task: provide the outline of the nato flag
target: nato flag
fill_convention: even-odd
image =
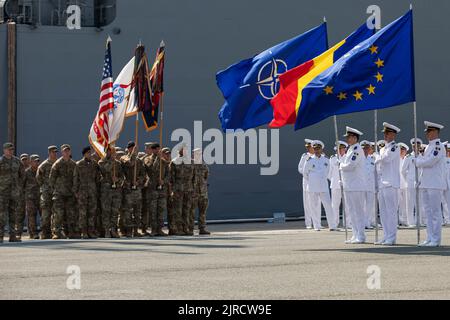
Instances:
[[[244,60],[229,67],[225,70],[218,72],[216,76],[217,84],[226,100],[219,113],[219,117],[223,130],[230,129],[247,129],[257,127],[264,124],[268,124],[273,118],[273,110],[270,101],[279,90],[279,75],[313,58],[327,50],[327,32],[326,23],[323,24],[303,34],[274,46],[251,58]]]
[[[328,69],[312,80],[303,90],[295,126],[296,130],[309,126],[333,115],[343,114],[376,109],[382,109],[415,101],[414,61],[413,56],[413,31],[412,10],[384,28],[368,39],[359,44],[338,60]]]

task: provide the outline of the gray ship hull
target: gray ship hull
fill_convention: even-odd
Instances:
[[[216,72],[238,61],[251,56],[273,45],[303,32],[321,23],[323,15],[327,17],[329,44],[333,44],[345,37],[367,18],[366,9],[374,1],[356,0],[274,1],[202,0],[184,1],[162,0],[158,1],[118,0],[116,19],[101,31],[91,28],[71,31],[63,27],[39,26],[35,30],[26,25],[18,25],[17,46],[17,91],[18,97],[17,140],[18,152],[38,153],[45,158],[47,145],[69,143],[73,146],[74,158],[81,158],[81,148],[88,144],[87,136],[98,107],[99,88],[105,41],[109,33],[112,38],[113,73],[115,77],[130,58],[139,39],[145,44],[152,61],[159,42],[164,39],[167,51],[166,64],[164,145],[173,146],[169,134],[178,127],[193,130],[193,121],[202,120],[204,129],[220,127],[217,113],[224,101],[215,83]],[[303,215],[301,199],[301,178],[297,171],[297,164],[303,152],[303,138],[318,138],[325,142],[327,154],[331,154],[334,137],[332,118],[295,133],[291,127],[280,129],[280,166],[278,174],[273,176],[260,176],[260,165],[211,165],[209,219],[226,219],[270,217],[275,212],[283,212],[292,217]],[[414,1],[415,54],[419,128],[422,129],[423,120],[438,121],[446,126],[443,139],[450,138],[449,44],[450,28],[448,21],[450,2],[446,0]],[[0,24],[0,142],[7,140],[7,73],[6,26]],[[390,121],[403,128],[398,140],[407,141],[413,136],[412,104],[379,111],[379,122]],[[340,133],[347,124],[363,130],[365,139],[373,139],[373,111],[338,117]],[[376,1],[382,10],[382,24],[386,24],[408,11],[410,0]],[[123,146],[129,140],[134,138],[134,119],[128,119],[119,144]],[[142,128],[139,138],[141,142],[158,139],[158,132],[145,133]],[[121,28],[121,34],[113,34],[113,28]],[[418,132],[423,139],[422,130]]]

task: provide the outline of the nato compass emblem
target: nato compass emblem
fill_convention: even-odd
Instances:
[[[258,76],[257,83],[260,95],[265,99],[270,100],[278,93],[280,85],[279,80],[280,75],[288,70],[286,62],[280,59],[273,59],[264,64],[259,71]]]

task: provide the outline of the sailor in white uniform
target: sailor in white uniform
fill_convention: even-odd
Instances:
[[[443,201],[443,213],[444,223],[442,224],[446,225],[450,224],[450,215],[449,217],[450,211],[450,145],[448,141],[447,141],[443,143],[445,145],[447,157],[446,160],[446,169],[447,169],[445,174],[447,178],[447,188],[444,192]]]
[[[341,183],[339,172],[339,163],[343,156],[346,154],[348,145],[345,141],[337,141],[338,146],[334,148],[337,153],[330,158],[330,168],[328,178],[330,181],[332,208],[334,215],[336,219],[336,225],[339,226],[340,208],[342,200],[342,196]],[[351,226],[351,220],[350,222],[349,217],[347,214],[346,219],[347,226]]]
[[[328,224],[330,231],[334,231],[337,230],[336,218],[335,217],[332,209],[327,177],[328,177],[330,166],[329,160],[322,152],[325,144],[319,140],[314,140],[312,144],[314,151],[314,155],[307,160],[304,167],[303,172],[304,175],[308,181],[307,190],[309,194],[310,200],[311,217],[312,217],[314,229],[318,231],[322,228],[321,223],[321,204],[324,207]]]
[[[407,197],[408,187],[407,176],[402,172],[402,168],[407,161],[409,157],[408,153],[409,149],[409,146],[402,142],[398,143],[398,145],[400,148],[400,168],[399,166],[400,174],[400,178],[399,201],[399,224],[405,226],[412,225],[413,223],[414,215],[409,217],[406,209],[407,205]],[[414,170],[414,165],[413,168]]]
[[[349,146],[347,152],[340,163],[340,167],[344,192],[344,198],[346,214],[351,216],[353,237],[345,243],[355,244],[364,243],[366,239],[365,232],[365,216],[363,207],[364,205],[364,198],[366,187],[366,182],[365,157],[360,145],[358,142],[360,137],[363,133],[356,129],[350,127],[346,127],[346,141]]]
[[[375,225],[375,161],[374,157],[371,153],[372,148],[370,142],[366,140],[362,140],[360,144],[363,149],[365,157],[366,180],[365,201],[364,210],[365,208],[365,228],[369,229],[373,229]]]
[[[395,141],[396,136],[400,131],[400,129],[394,125],[393,125],[384,121],[383,126],[384,139],[386,143],[377,156],[375,162],[379,166],[378,195],[380,217],[384,236],[382,240],[375,244],[388,245],[394,245],[396,241],[398,222],[398,217],[397,213],[398,209],[398,190],[400,187],[400,150]]]
[[[312,223],[309,205],[309,196],[307,192],[307,186],[308,182],[303,173],[303,169],[306,162],[314,153],[312,146],[312,141],[314,140],[309,139],[305,139],[305,144],[306,152],[302,154],[298,167],[298,171],[302,176],[303,203],[304,213],[305,224],[307,229],[312,229]]]
[[[446,165],[446,151],[439,138],[440,132],[445,126],[435,123],[424,121],[426,136],[429,142],[423,154],[418,157],[416,161],[416,166],[422,169],[419,178],[419,187],[420,201],[423,203],[424,213],[427,219],[427,237],[425,241],[419,245],[423,246],[429,246],[433,247],[441,245],[442,217],[442,213],[441,204],[443,193],[447,188],[447,179],[444,173],[447,170]]]

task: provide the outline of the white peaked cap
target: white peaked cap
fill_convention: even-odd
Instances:
[[[306,145],[307,144],[312,144],[313,142],[313,140],[311,139],[304,139]]]
[[[323,149],[324,147],[325,146],[323,142],[319,140],[314,140],[312,143],[313,147],[315,145],[320,145]]]
[[[398,143],[398,146],[400,146],[400,148],[407,149],[405,150],[409,151],[409,146],[402,142]]]
[[[348,144],[345,142],[341,140],[338,140],[338,146],[341,146],[342,145],[346,147],[347,148],[348,148]]]
[[[349,132],[350,133],[360,136],[364,134],[360,131],[354,128],[346,126],[346,134],[343,136],[348,136]]]
[[[370,145],[370,142],[367,140],[362,140],[360,143],[361,146]]]
[[[415,138],[413,138],[410,140],[410,144],[413,145],[415,142]],[[417,142],[420,144],[423,144],[423,141],[419,138],[417,138]]]
[[[440,130],[444,128],[444,126],[440,124],[435,123],[428,121],[424,121],[424,124],[426,128],[424,131],[427,131],[429,128],[438,129]]]
[[[398,133],[402,130],[401,129],[394,125],[387,122],[383,122],[383,128],[384,126],[383,132],[387,129],[391,129],[389,130],[396,132],[394,133]]]

